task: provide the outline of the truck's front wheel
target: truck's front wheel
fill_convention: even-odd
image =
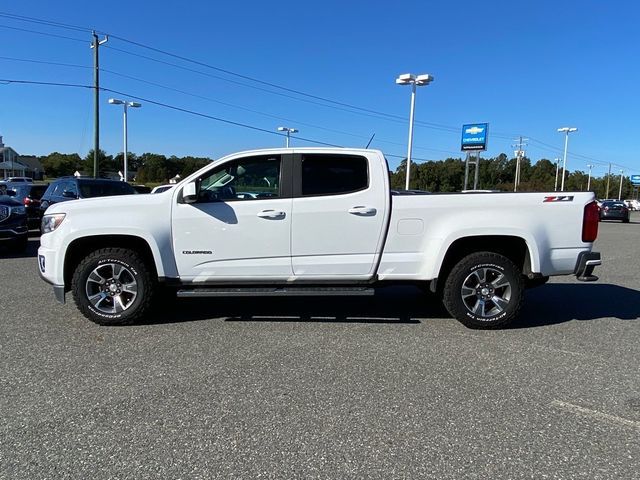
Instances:
[[[72,282],[72,290],[75,302],[83,315],[93,322],[103,325],[118,325],[129,324],[141,319],[144,315],[148,313],[152,304],[156,283],[151,274],[150,270],[139,253],[133,250],[121,248],[104,248],[92,252],[81,261],[74,271]]]
[[[490,252],[478,252],[465,257],[453,268],[446,281],[443,292],[443,302],[449,313],[466,326],[472,328],[496,328],[505,326],[517,317],[523,300],[524,285],[521,272],[513,262],[504,256]]]

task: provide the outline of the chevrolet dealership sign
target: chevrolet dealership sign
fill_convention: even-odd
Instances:
[[[462,133],[461,148],[462,151],[482,151],[486,150],[488,135],[488,123],[482,123],[478,124],[471,124],[463,125]]]

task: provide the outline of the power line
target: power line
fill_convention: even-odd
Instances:
[[[367,136],[321,126],[264,112],[239,105],[222,101],[209,97],[197,94],[133,76],[108,69],[100,68],[101,72],[110,74],[172,91],[185,95],[204,100],[271,118],[290,122],[316,129],[338,134],[364,139],[370,138]],[[0,56],[0,60],[5,60],[38,64],[58,66],[73,68],[92,69],[94,67],[83,65],[21,58]],[[416,146],[417,150],[433,151],[442,153],[453,154],[458,153],[453,151]],[[404,144],[379,138],[377,142],[391,145],[404,146]]]
[[[300,101],[306,101],[321,106],[338,109],[351,113],[367,114],[374,118],[403,123],[407,122],[403,116],[375,110],[313,94],[229,70],[139,42],[120,36],[111,34],[111,37],[138,47],[150,50],[154,52],[246,80],[266,86],[323,102],[325,103],[314,102],[293,96],[258,87],[219,76],[209,75],[203,72],[147,56],[112,47],[113,50],[147,59],[152,61],[187,70],[250,88],[254,88],[269,93],[283,96]],[[0,17],[10,20],[25,22],[82,32],[91,32],[90,28],[58,22],[50,20],[4,12],[0,12]],[[51,33],[32,30],[4,25],[0,25],[0,27],[84,43],[84,40]],[[416,121],[416,125],[437,130],[455,133],[459,133],[459,128],[430,122]],[[572,152],[571,156],[581,158],[600,163],[606,163],[592,157]],[[557,147],[532,139],[532,141],[548,146],[555,152],[559,151]],[[495,138],[510,139],[506,134],[493,133]],[[614,165],[625,168],[630,168],[624,165],[614,163]]]
[[[39,64],[68,67],[77,68],[92,69],[93,67],[85,65],[73,64],[58,62],[38,60],[32,59],[28,59],[13,57],[0,56],[0,60],[5,60],[21,62]]]
[[[0,12],[0,17],[4,17],[9,19],[32,23],[36,23],[45,25],[85,32],[90,32],[95,29],[58,22],[50,20],[40,19],[33,17],[26,16],[4,12]]]
[[[611,164],[620,167],[629,169],[629,167],[625,165],[619,164],[598,159],[585,155],[573,152],[569,152],[568,156],[589,161],[600,164],[605,165]],[[529,138],[533,142],[550,148],[547,148],[555,153],[562,153],[562,150],[559,148],[549,144],[541,141],[534,138]]]
[[[259,127],[214,116],[184,108],[121,91],[104,87],[100,87],[101,91],[108,92],[129,97],[144,102],[169,109],[220,122],[273,135],[282,136],[286,135],[277,132]],[[54,86],[82,88],[93,89],[95,86],[89,85],[40,81],[9,79],[0,78],[0,83],[11,84],[24,84]],[[343,148],[343,146],[320,141],[314,139],[296,136],[296,139],[307,142],[330,147]],[[406,158],[403,156],[389,153],[385,153],[386,156],[394,158]],[[437,161],[432,159],[415,158],[416,161]]]
[[[0,28],[10,29],[13,30],[25,32],[42,35],[52,37],[75,41],[78,42],[85,43],[87,41],[71,37],[45,32],[27,29],[5,25],[0,25]]]
[[[31,84],[36,85],[57,86],[66,87],[85,88],[92,89],[95,87],[91,85],[76,84],[70,83],[55,82],[39,81],[23,80],[11,79],[6,79],[0,78],[0,83],[9,84]]]
[[[116,35],[108,34],[113,38],[129,44],[187,62],[259,84],[323,102],[322,103],[305,100],[310,103],[330,108],[334,108],[351,113],[367,114],[374,118],[392,120],[398,123],[406,123],[406,118],[400,115],[383,112],[313,94],[256,78],[193,59]],[[88,32],[92,29],[33,17],[12,14],[5,12],[0,12],[0,17],[16,20],[78,31]],[[203,72],[147,56],[112,47],[108,47],[115,51],[135,56],[201,74],[207,75]],[[458,133],[460,128],[435,123],[416,120],[414,124],[436,130]],[[280,92],[260,88],[230,79],[218,76],[211,76],[213,78],[264,91],[271,94],[276,94],[300,101],[306,101],[293,95],[284,95]],[[42,32],[31,31],[29,32],[53,36],[57,35]],[[105,34],[108,32],[99,32]]]
[[[100,91],[108,92],[125,96],[151,104],[190,114],[228,124],[283,137],[284,135],[277,132],[259,127],[214,116],[161,102],[129,93],[103,87],[99,87]],[[69,87],[93,89],[96,88],[91,85],[87,85],[66,83],[25,80],[9,79],[0,78],[0,83],[11,84],[25,84]],[[296,139],[327,146],[334,147],[341,147],[341,146],[303,137],[296,136]]]

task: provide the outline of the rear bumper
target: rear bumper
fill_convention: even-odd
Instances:
[[[621,220],[625,219],[629,217],[629,213],[628,212],[616,211],[612,212],[601,213],[600,218],[602,220]]]
[[[575,275],[579,281],[594,281],[599,280],[597,276],[593,275],[593,271],[595,267],[601,265],[601,256],[599,252],[592,252],[584,251],[579,254],[574,272]]]

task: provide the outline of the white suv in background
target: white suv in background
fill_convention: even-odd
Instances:
[[[624,200],[624,202],[630,210],[635,211],[639,211],[640,209],[640,201],[635,199],[633,200]]]

